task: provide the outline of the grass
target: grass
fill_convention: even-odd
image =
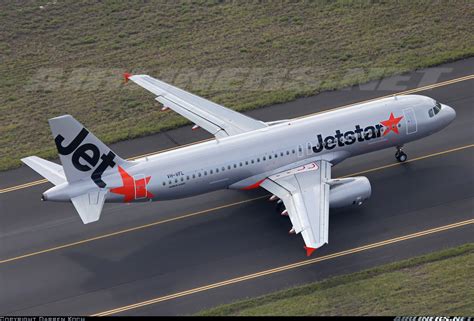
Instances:
[[[72,114],[107,143],[150,134],[184,125],[188,121],[173,113],[161,113],[152,96],[134,84],[123,86],[121,77],[124,71],[136,73],[143,72],[173,83],[234,109],[242,111],[317,93],[402,72],[474,55],[474,13],[472,1],[268,1],[263,3],[252,1],[239,3],[234,1],[121,1],[117,0],[91,1],[41,1],[0,1],[0,157],[0,171],[19,166],[21,157],[33,154],[49,158],[57,156],[46,120],[67,113]]]
[[[257,298],[242,301],[200,312],[199,315],[212,316],[234,316],[277,315],[281,316],[340,315],[474,315],[474,242],[465,245],[402,261],[370,269],[357,273],[330,278],[324,281],[290,289]]]

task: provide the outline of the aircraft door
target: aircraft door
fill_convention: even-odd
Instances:
[[[415,114],[413,108],[406,108],[408,109],[404,109],[403,112],[406,124],[406,131],[407,135],[409,135],[417,132],[417,124]]]
[[[299,144],[297,148],[298,154],[297,152],[298,158],[302,158],[304,155],[304,149],[303,145]]]
[[[136,199],[141,199],[146,198],[147,193],[146,186],[145,175],[141,174],[138,174],[134,176],[135,200]]]

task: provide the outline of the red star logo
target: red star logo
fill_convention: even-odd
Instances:
[[[129,202],[141,198],[153,198],[153,194],[147,191],[146,186],[149,182],[151,178],[151,176],[141,179],[136,180],[125,171],[122,167],[118,166],[119,172],[122,178],[123,186],[121,187],[114,188],[110,190],[113,193],[120,194],[124,195],[124,202]]]
[[[396,132],[394,133],[399,134],[398,128],[398,124],[403,117],[404,116],[402,116],[395,118],[393,114],[394,113],[391,113],[389,119],[384,121],[379,122],[384,126],[386,127],[386,131],[385,129],[383,136],[387,135],[390,131]]]

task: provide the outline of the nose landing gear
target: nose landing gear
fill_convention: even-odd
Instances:
[[[395,154],[395,158],[400,162],[405,162],[407,159],[407,154],[404,153],[402,149],[403,146],[397,146],[397,152]]]

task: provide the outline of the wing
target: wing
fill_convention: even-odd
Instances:
[[[131,80],[142,87],[153,93],[158,97],[154,98],[161,103],[166,108],[170,108],[209,132],[217,137],[226,137],[266,127],[265,123],[254,119],[198,96],[190,93],[147,75],[131,75],[125,74],[125,78]]]
[[[294,232],[302,235],[305,243],[308,256],[316,249],[328,242],[329,214],[329,186],[326,182],[331,178],[331,165],[329,162],[322,160],[305,165],[301,167],[271,176],[260,185],[278,197],[283,201],[293,226]]]

